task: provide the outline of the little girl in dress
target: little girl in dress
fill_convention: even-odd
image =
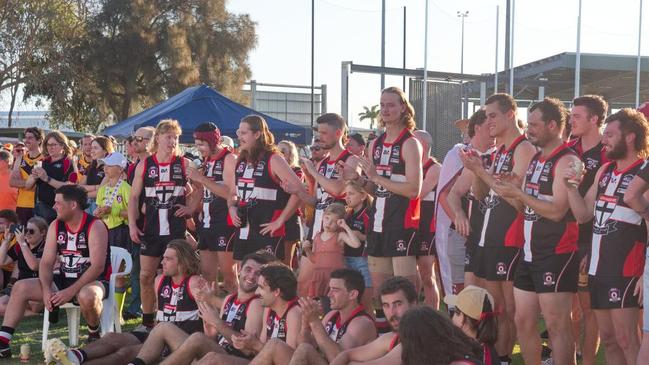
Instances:
[[[316,235],[312,243],[305,241],[303,247],[309,259],[313,264],[313,272],[308,291],[308,297],[326,297],[328,291],[328,287],[330,275],[334,270],[345,268],[344,253],[344,244],[356,248],[361,247],[361,242],[345,221],[346,211],[344,205],[337,203],[333,203],[326,208],[323,215],[322,231]]]

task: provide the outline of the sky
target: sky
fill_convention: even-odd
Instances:
[[[247,13],[257,24],[258,43],[249,56],[253,79],[261,83],[310,85],[311,59],[311,0],[229,0],[226,4],[227,10],[239,14]],[[315,0],[315,85],[327,84],[327,108],[329,112],[340,112],[341,61],[350,61],[360,64],[380,66],[381,44],[381,0]],[[457,15],[457,11],[469,11],[465,24],[464,72],[471,74],[493,73],[495,68],[496,22],[496,6],[500,4],[499,51],[499,71],[504,68],[505,12],[506,0],[429,0],[428,69],[436,71],[459,72],[461,55],[461,20]],[[514,62],[516,66],[564,52],[576,51],[577,36],[578,0],[515,0]],[[637,55],[640,0],[583,0],[581,50],[585,53],[599,53]],[[425,0],[386,0],[386,66],[401,67],[403,51],[403,6],[407,8],[406,41],[406,68],[424,68],[424,36]],[[355,126],[362,126],[357,115],[366,106],[378,104],[380,89],[380,76],[354,73],[350,77],[349,122]],[[649,56],[649,1],[643,8],[642,55]],[[401,77],[388,77],[385,86],[402,86]],[[7,96],[1,95],[0,110],[8,109]],[[18,110],[33,109],[33,102],[18,105]],[[631,91],[636,85],[629,85]]]

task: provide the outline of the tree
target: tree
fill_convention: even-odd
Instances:
[[[85,35],[76,45],[65,50],[55,67],[50,67],[32,79],[28,95],[43,96],[51,101],[51,122],[73,125],[76,130],[97,131],[107,119],[122,120],[188,87],[201,83],[207,84],[236,100],[243,101],[242,84],[252,75],[248,63],[248,53],[256,44],[255,23],[246,15],[235,15],[226,11],[224,0],[96,0],[86,8]]]
[[[378,105],[374,105],[369,108],[367,106],[363,106],[364,110],[364,112],[359,113],[358,116],[360,117],[360,121],[362,121],[366,119],[370,119],[370,129],[374,130],[374,125],[376,120],[379,116],[380,112],[380,109],[378,109]]]
[[[8,89],[10,94],[9,127],[12,123],[12,114],[20,87],[25,84],[31,73],[30,69],[34,62],[42,62],[44,58],[53,49],[61,50],[67,48],[66,40],[70,36],[76,34],[78,27],[78,19],[73,16],[77,1],[67,0],[0,0],[0,64],[0,91]]]

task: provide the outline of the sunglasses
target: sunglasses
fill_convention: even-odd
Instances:
[[[13,150],[18,153],[23,153],[24,150],[22,148],[18,148]]]
[[[141,142],[145,140],[150,140],[150,138],[143,137],[139,136],[135,136],[134,135],[133,140],[137,142]]]
[[[26,229],[25,231],[25,235],[26,234],[32,235],[36,233],[36,230],[32,229]]]
[[[321,147],[310,147],[310,150],[313,151],[320,151],[321,149]]]

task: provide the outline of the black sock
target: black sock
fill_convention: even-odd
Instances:
[[[143,313],[142,318],[142,325],[146,326],[147,327],[153,327],[154,325],[154,314],[152,313]]]
[[[1,326],[3,327],[0,327],[0,349],[8,348],[11,340],[13,336],[15,329],[10,327],[5,326]]]
[[[146,364],[143,360],[139,358],[136,358],[130,362],[129,365],[146,365]]]

